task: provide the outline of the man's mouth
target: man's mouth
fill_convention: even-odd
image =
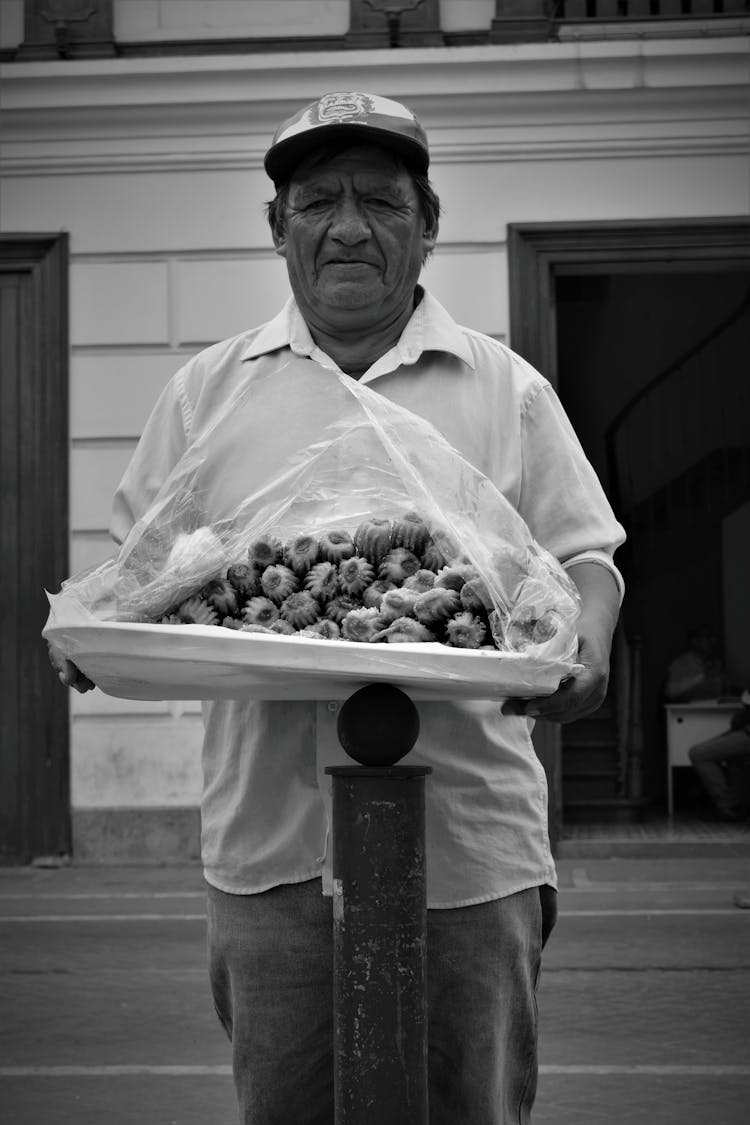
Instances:
[[[329,259],[324,262],[323,265],[344,266],[350,267],[359,266],[369,266],[376,269],[375,263],[361,259],[337,259]]]

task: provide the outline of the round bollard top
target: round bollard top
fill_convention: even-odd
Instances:
[[[339,713],[337,731],[340,743],[347,754],[362,765],[384,767],[392,766],[410,752],[416,742],[420,727],[417,709],[407,694],[391,684],[370,684],[357,691],[346,700]]]

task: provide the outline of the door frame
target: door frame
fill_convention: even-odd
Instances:
[[[558,387],[556,288],[557,277],[575,274],[614,274],[628,272],[747,269],[750,264],[750,218],[743,216],[708,218],[570,222],[509,223],[507,235],[511,347]],[[563,815],[561,733],[559,726],[537,721],[532,739],[547,774],[549,791],[549,828],[553,850],[562,835]]]
[[[5,783],[16,791],[15,817],[10,799],[4,808],[9,820],[0,840],[0,863],[27,863],[36,858],[69,855],[71,847],[69,700],[49,665],[46,646],[40,635],[48,611],[44,591],[55,590],[68,575],[69,347],[68,310],[69,245],[67,233],[0,233],[0,276],[17,290],[17,340],[1,391],[5,406],[0,420],[4,475],[1,503],[0,533],[3,558],[15,567],[16,604],[4,606],[0,656],[4,695],[0,727],[5,763]]]

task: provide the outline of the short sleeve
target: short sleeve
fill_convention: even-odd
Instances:
[[[137,520],[143,516],[152,503],[162,485],[187,448],[186,413],[184,400],[183,371],[181,370],[167,385],[146,422],[140,439],[113,497],[110,533],[116,543],[122,543]]]
[[[615,516],[596,473],[588,459],[555,391],[546,381],[542,381],[528,396],[521,418],[522,474],[519,510],[535,539],[564,564],[587,560],[600,562],[611,569],[622,591],[622,579],[612,561],[615,551],[625,541],[625,532]]]

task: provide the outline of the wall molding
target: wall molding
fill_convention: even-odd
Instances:
[[[668,155],[742,154],[748,152],[747,103],[750,80],[750,38],[577,42],[369,51],[292,53],[246,57],[157,58],[10,63],[0,67],[0,129],[3,135],[3,175],[26,175],[168,171],[260,169],[270,135],[282,117],[326,87],[375,89],[406,100],[422,119],[430,134],[435,162],[443,163]]]

